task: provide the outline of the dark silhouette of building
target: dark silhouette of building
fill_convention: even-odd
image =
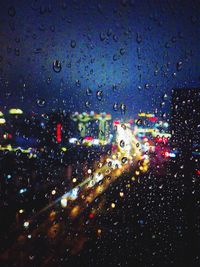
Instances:
[[[186,266],[194,266],[195,260],[199,254],[200,242],[198,226],[200,218],[199,213],[199,208],[197,204],[197,197],[200,177],[198,172],[200,168],[199,163],[200,157],[199,153],[200,143],[200,89],[175,89],[172,94],[171,117],[172,145],[178,152],[175,162],[172,168],[172,172],[177,173],[178,180],[180,178],[180,191],[183,190],[183,197],[182,206],[184,218],[184,243],[183,247]]]

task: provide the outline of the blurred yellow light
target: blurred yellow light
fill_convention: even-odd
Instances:
[[[0,117],[4,116],[3,112],[0,111]]]
[[[97,232],[99,235],[103,232],[102,231],[101,229],[98,229]]]
[[[71,216],[75,217],[76,216],[78,215],[80,208],[79,206],[75,206],[72,210],[71,212]]]
[[[56,190],[52,190],[51,194],[54,195],[56,194]]]
[[[123,197],[125,195],[123,194],[125,193],[121,192],[119,193],[120,197]]]
[[[116,158],[116,155],[112,155],[112,157],[115,161]]]
[[[76,183],[77,181],[76,177],[75,179],[74,177],[72,180],[73,183]]]
[[[92,172],[91,168],[90,170],[89,168],[87,172],[89,173],[87,174],[89,174],[93,173]]]
[[[50,220],[54,220],[56,215],[56,212],[55,211],[51,211],[51,213],[49,215]]]
[[[25,211],[22,209],[20,209],[19,212],[21,214]]]
[[[138,175],[141,173],[138,171],[136,171],[135,174]]]
[[[154,114],[146,114],[146,117],[149,118],[154,117]]]
[[[67,206],[67,198],[62,198],[61,201],[61,206],[64,208],[68,207]]]
[[[146,114],[144,113],[139,113],[138,116],[141,117],[145,117]]]
[[[5,124],[6,122],[7,121],[3,118],[0,118],[0,124]]]
[[[23,114],[23,111],[21,109],[15,108],[13,108],[9,110],[9,114],[14,115],[18,115]]]
[[[115,208],[116,204],[115,206],[115,203],[111,203],[111,208]]]
[[[148,169],[148,166],[144,166],[143,172],[144,171],[145,173]]]
[[[63,147],[61,148],[63,152],[66,152],[67,150],[67,148]]]

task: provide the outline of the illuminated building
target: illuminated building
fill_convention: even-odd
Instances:
[[[199,151],[200,145],[200,126],[199,128],[200,122],[200,89],[177,89],[173,91],[172,104],[172,117],[171,121],[172,143],[173,147],[179,151],[179,155],[183,158],[185,153],[188,154],[198,156],[195,152]]]
[[[82,137],[85,144],[90,144],[88,143],[97,144],[101,143],[104,144],[109,143],[110,139],[110,127],[111,115],[106,113],[100,113],[100,114],[93,112],[87,113],[85,112],[81,113],[75,112],[77,113],[72,114],[71,119],[75,122],[77,122],[77,128],[79,132],[80,137]]]

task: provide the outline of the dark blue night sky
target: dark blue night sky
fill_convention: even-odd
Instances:
[[[127,106],[127,116],[134,114],[140,110],[153,112],[156,108],[162,112],[166,111],[169,105],[171,88],[176,87],[199,87],[200,37],[200,20],[199,15],[200,1],[156,0],[152,1],[148,0],[123,1],[111,0],[98,1],[94,0],[66,1],[36,1],[22,0],[4,1],[0,5],[0,81],[1,91],[0,103],[3,110],[11,106],[16,106],[31,111],[41,112],[60,107],[70,111],[105,111],[120,116],[120,111],[113,111],[113,103],[123,104]],[[61,62],[61,72],[55,72],[53,68],[54,59]],[[95,96],[98,90],[102,91],[102,99],[100,100]],[[92,89],[92,94],[87,96],[86,89]]]

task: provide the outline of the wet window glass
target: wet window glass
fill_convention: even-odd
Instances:
[[[18,267],[99,266],[200,266],[200,102],[200,52],[200,2],[196,0],[153,1],[145,0],[44,0],[0,0],[0,7],[0,245],[0,266]]]

